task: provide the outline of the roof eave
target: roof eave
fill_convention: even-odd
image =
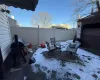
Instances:
[[[38,0],[22,0],[24,1],[20,0],[13,1],[11,0],[5,0],[1,2],[0,0],[0,4],[4,4],[8,6],[12,6],[18,8],[24,9],[28,10],[35,11],[35,9],[38,3]]]

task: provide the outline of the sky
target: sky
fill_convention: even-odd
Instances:
[[[71,3],[71,0],[39,0],[38,4],[35,11],[31,11],[23,9],[11,7],[9,7],[10,12],[11,10],[11,15],[13,15],[18,22],[19,23],[23,26],[32,26],[32,21],[31,23],[32,17],[32,15],[37,14],[40,12],[47,12],[52,18],[52,24],[67,24],[71,25],[72,29],[73,28],[73,24],[74,24],[72,20],[73,16],[72,18],[73,11],[73,7]],[[75,25],[74,26],[75,28]]]

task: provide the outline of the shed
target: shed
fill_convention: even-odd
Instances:
[[[100,52],[100,12],[97,12],[84,18],[78,20],[79,23],[80,21],[82,25],[81,26],[81,38],[80,38],[82,43],[82,47],[96,52],[96,53]]]

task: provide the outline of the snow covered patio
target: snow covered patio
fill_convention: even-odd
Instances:
[[[46,51],[48,51],[48,49],[46,48],[38,48],[34,54],[33,53],[33,57],[37,60],[36,61],[33,65],[32,63],[31,65],[33,72],[37,73],[42,72],[44,75],[45,73],[45,80],[100,80],[100,65],[97,64],[100,64],[100,57],[84,50],[79,48],[77,51],[77,56],[84,65],[80,65],[78,62],[80,61],[76,60],[73,62],[74,61],[69,61],[63,62],[60,60],[53,58],[49,58],[49,59],[44,57],[42,53]],[[67,41],[65,42],[64,42],[59,43],[64,45],[66,46],[61,48],[62,52],[66,50],[67,45],[66,44],[69,42]]]

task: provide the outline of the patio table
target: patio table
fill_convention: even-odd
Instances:
[[[60,43],[62,42],[56,42],[56,47],[61,48],[61,49],[67,47],[65,46],[69,45],[69,43],[63,44]]]

